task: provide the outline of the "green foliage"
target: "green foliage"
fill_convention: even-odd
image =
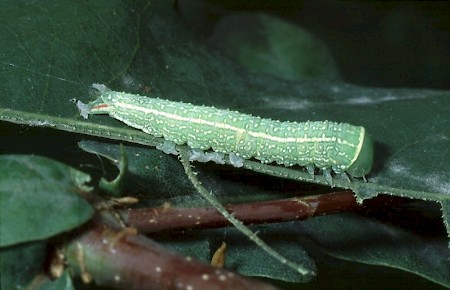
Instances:
[[[84,187],[84,183],[90,180],[90,176],[61,163],[41,157],[26,155],[1,155],[0,160],[0,220],[0,246],[7,246],[19,243],[43,239],[51,237],[80,225],[92,216],[93,210],[89,203],[77,193]]]
[[[37,288],[35,289],[40,290],[75,290],[74,286],[72,282],[72,279],[68,271],[65,271],[62,276],[53,281],[49,280],[48,280],[43,283]]]
[[[254,71],[294,80],[307,80],[318,79],[335,81],[339,79],[339,72],[333,58],[324,43],[302,28],[272,16],[261,13],[240,13],[224,17],[217,23],[213,32],[209,39],[210,43],[242,65]]]
[[[60,142],[64,139],[73,138],[69,151],[77,146],[71,133],[61,133],[60,138],[47,138],[51,131],[29,127],[49,127],[65,131],[135,143],[126,147],[129,164],[125,188],[127,194],[141,197],[142,205],[160,205],[168,200],[173,205],[188,206],[204,204],[185,177],[182,167],[174,156],[168,156],[146,145],[156,146],[162,141],[105,116],[95,116],[83,121],[71,99],[76,98],[86,103],[92,100],[89,87],[93,83],[103,83],[115,90],[225,108],[281,120],[303,121],[310,120],[330,120],[364,126],[375,141],[375,166],[368,178],[369,182],[333,180],[335,187],[353,189],[361,201],[372,198],[381,193],[440,203],[444,224],[450,229],[450,170],[450,140],[448,132],[450,125],[450,92],[428,90],[368,88],[336,81],[336,72],[321,62],[313,76],[329,76],[324,79],[305,79],[299,72],[302,64],[291,57],[283,63],[284,50],[268,57],[283,64],[273,71],[254,66],[249,70],[218,52],[191,31],[169,1],[72,1],[4,2],[8,8],[0,11],[1,34],[0,69],[0,121],[0,153],[13,153],[26,146],[31,154],[43,153],[56,159],[53,151],[38,145]],[[60,163],[36,156],[3,155],[0,159],[1,254],[2,285],[25,285],[39,270],[43,250],[42,243],[24,244],[30,241],[46,239],[73,228],[89,219],[93,211],[76,193],[89,176]],[[399,269],[416,274],[444,286],[450,287],[448,263],[450,255],[444,233],[436,232],[430,238],[398,225],[353,215],[335,215],[299,222],[258,227],[259,236],[275,247],[280,247],[295,260],[321,258],[319,280],[331,278],[320,271],[331,258],[320,256],[325,253],[338,259]],[[308,185],[295,183],[296,191],[304,190],[308,194],[312,185],[322,191],[327,183],[321,175],[314,178],[302,170],[264,165],[249,161],[244,165],[249,171],[210,164],[196,164],[203,184],[226,203],[269,199],[286,194],[289,180],[269,177],[256,172],[308,182]],[[162,242],[189,240],[184,250],[190,250],[190,242],[231,238],[232,248],[227,266],[250,275],[269,277],[275,280],[296,281],[290,273],[281,274],[264,265],[265,254],[249,245],[231,229],[210,231],[197,231],[181,237],[154,236]],[[120,158],[119,145],[83,142],[82,147],[117,162]],[[279,29],[268,29],[270,43],[257,52],[278,47]],[[247,52],[239,51],[232,33],[228,33],[227,43],[235,43],[226,49],[236,55],[248,54],[249,45],[243,47]],[[85,163],[93,167],[105,166],[106,176],[114,176],[116,171],[94,158]],[[329,59],[322,49],[317,49],[318,55],[311,59]],[[83,155],[77,151],[74,164],[79,167]],[[215,43],[221,34],[225,35],[226,26],[214,35]],[[425,207],[418,215],[425,216],[432,213]],[[29,269],[19,275],[9,269],[19,269]],[[204,259],[204,247],[196,255]],[[38,245],[25,255],[29,245]],[[302,41],[315,41],[308,35]],[[27,125],[26,129],[8,123]],[[37,131],[38,139],[33,139],[32,133]],[[237,44],[243,39],[240,33]]]
[[[24,289],[27,284],[41,271],[42,264],[45,254],[45,243],[41,242],[33,242],[0,248],[0,259],[1,289]],[[4,223],[3,219],[1,223]]]

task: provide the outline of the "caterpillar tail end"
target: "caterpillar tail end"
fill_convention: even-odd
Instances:
[[[374,146],[372,138],[367,134],[365,134],[364,137],[359,154],[357,158],[353,163],[346,171],[349,174],[354,177],[363,177],[369,173],[372,167],[373,162]]]

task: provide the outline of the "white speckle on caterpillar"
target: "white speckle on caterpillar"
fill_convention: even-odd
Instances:
[[[187,103],[177,102],[112,91],[103,85],[95,84],[94,87],[100,91],[100,98],[86,105],[78,101],[77,105],[83,118],[89,114],[109,114],[110,116],[156,137],[161,137],[175,144],[186,144],[192,148],[202,151],[212,149],[214,153],[208,152],[200,153],[194,150],[190,160],[223,162],[223,154],[229,154],[230,162],[237,167],[242,166],[244,159],[255,158],[264,163],[275,162],[286,166],[299,165],[308,168],[309,173],[314,166],[325,172],[326,180],[331,180],[330,170],[338,174],[346,172],[352,176],[362,177],[370,171],[373,159],[373,143],[365,128],[344,123],[338,123],[329,121],[287,122],[262,118],[233,111],[204,106],[197,106]],[[158,149],[174,154],[174,145],[170,147],[163,144]]]

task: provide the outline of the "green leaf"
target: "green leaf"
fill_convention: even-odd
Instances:
[[[228,268],[233,269],[244,275],[251,276],[269,278],[294,283],[310,281],[310,278],[301,276],[290,267],[281,264],[259,248],[253,246],[250,241],[242,241],[241,235],[235,233],[234,238],[232,234],[227,238],[228,246],[226,254],[227,259],[225,265]],[[272,236],[264,235],[257,235],[265,241],[289,260],[311,271],[317,271],[316,266],[313,260],[306,250],[301,247],[295,247],[287,240],[280,240]],[[229,233],[233,231],[226,231]]]
[[[189,196],[183,200],[189,203],[189,199],[195,206],[195,200],[192,196],[196,194],[195,190],[183,173],[183,169],[179,161],[175,158],[170,158],[161,151],[152,148],[148,148],[125,146],[124,152],[127,156],[128,162],[128,171],[121,173],[126,175],[125,180],[126,184],[124,190],[128,194],[151,193],[151,196],[140,197],[141,201],[150,206],[158,206],[165,201],[170,201],[171,205],[178,204],[172,198],[179,199],[185,196]],[[121,153],[120,146],[116,144],[110,144],[91,141],[83,141],[79,143],[80,148],[88,152],[100,155],[108,159],[119,168],[120,166]],[[182,202],[183,206],[188,205]]]
[[[123,191],[129,195],[136,195],[140,200],[140,206],[159,206],[166,202],[173,206],[184,207],[205,206],[209,205],[196,191],[185,175],[184,170],[176,156],[165,154],[161,151],[153,148],[130,146],[124,146],[124,150],[128,160],[128,170],[126,174],[126,184]],[[281,192],[270,192],[248,182],[248,178],[252,178],[251,174],[240,173],[239,179],[234,177],[230,179],[235,173],[234,168],[208,163],[196,165],[197,170],[201,172],[201,179],[203,184],[213,191],[215,195],[219,196],[223,203],[229,203],[246,202],[279,198],[283,196]],[[89,141],[80,141],[79,146],[85,151],[105,157],[119,168],[119,162],[122,153],[119,145]],[[274,178],[268,178],[267,183],[276,186],[280,181]],[[223,176],[219,180],[218,176]]]
[[[72,282],[72,279],[69,273],[69,271],[65,271],[62,276],[53,281],[49,280],[45,281],[46,282],[42,284],[35,290],[75,290],[74,286]]]
[[[281,120],[300,121],[325,119],[365,126],[375,141],[375,165],[366,183],[360,182],[347,183],[336,180],[335,186],[355,189],[360,200],[371,198],[380,193],[437,201],[442,205],[444,221],[449,232],[450,216],[450,172],[447,167],[450,162],[450,140],[448,132],[450,125],[450,92],[421,89],[387,89],[356,86],[341,82],[285,80],[265,74],[253,73],[220,54],[205,43],[203,39],[195,36],[177,12],[170,1],[56,1],[20,2],[7,0],[0,12],[0,25],[4,28],[0,38],[0,88],[0,120],[32,126],[49,127],[72,132],[154,146],[161,141],[105,116],[95,116],[83,121],[71,99],[76,98],[88,103],[92,98],[89,86],[93,83],[103,83],[116,90],[231,109]],[[203,176],[214,193],[221,195],[229,190],[238,188],[235,199],[253,198],[248,192],[266,193],[273,188],[260,186],[267,180],[273,181],[277,179],[227,167],[223,172],[223,166],[195,164],[203,169]],[[154,167],[149,170],[141,163],[139,171],[159,172],[157,178],[152,175],[148,178],[156,184],[153,193],[176,187],[170,185],[174,180],[182,184],[185,177],[177,173],[176,158],[151,150],[164,171]],[[253,170],[323,184],[319,175],[313,181],[302,168],[297,168],[293,171],[283,168],[248,163]],[[6,123],[0,123],[1,145],[7,144],[9,139],[3,135]],[[14,137],[21,137],[22,127],[15,127]],[[409,242],[399,236],[399,245]],[[141,184],[145,185],[147,181],[141,173]],[[181,188],[173,191],[174,196],[185,189]],[[165,199],[161,198],[150,203],[156,204]]]
[[[211,259],[210,248],[210,244],[208,240],[204,236],[200,239],[191,239],[185,238],[179,241],[173,239],[173,235],[172,238],[165,237],[164,246],[173,250],[181,253],[187,256],[193,257],[199,260],[204,261],[208,263]],[[161,235],[159,238],[161,242]]]
[[[45,243],[41,242],[33,242],[31,243],[23,243],[23,244],[0,248],[0,261],[1,289],[25,289],[26,285],[41,271],[42,266],[45,256]]]
[[[93,210],[89,203],[79,195],[79,191],[84,187],[84,183],[90,180],[89,176],[70,167],[43,157],[20,155],[2,155],[0,159],[0,221],[0,246],[6,246],[22,242],[48,238],[78,226],[88,220],[93,215]]]
[[[334,80],[339,80],[339,73],[333,58],[324,43],[301,28],[278,18],[262,13],[239,13],[221,18],[215,27],[209,41],[228,56],[232,58],[242,65],[255,71],[293,80],[309,80],[313,79]]]
[[[422,194],[410,194],[405,190],[423,191],[423,199],[447,200],[449,188],[446,182],[450,174],[445,165],[450,158],[448,149],[450,141],[446,133],[450,122],[447,116],[450,109],[449,93],[427,90],[364,88],[343,83],[289,82],[263,75],[249,74],[210,49],[207,45],[191,37],[168,3],[155,1],[143,6],[139,1],[126,4],[137,9],[125,9],[123,2],[108,2],[107,9],[98,9],[88,4],[49,5],[44,7],[36,3],[13,9],[3,16],[15,30],[9,31],[0,58],[3,77],[19,81],[27,77],[33,80],[33,91],[25,85],[11,81],[0,83],[1,91],[12,97],[0,99],[0,119],[38,126],[47,126],[65,130],[146,144],[158,144],[158,140],[104,116],[96,116],[82,122],[75,106],[69,101],[75,97],[85,102],[90,101],[88,85],[92,83],[105,83],[114,89],[145,94],[149,90],[153,90],[150,95],[231,109],[277,119],[297,121],[330,119],[365,126],[376,142],[375,165],[368,181],[385,186],[385,193],[408,196],[416,198]],[[47,53],[57,50],[50,74],[39,65],[47,58],[37,55],[25,64],[22,55]],[[18,37],[41,28],[45,28],[47,38],[41,39],[34,46]],[[102,54],[88,54],[77,46],[82,39],[91,39],[91,49]],[[83,25],[97,28],[82,35],[63,33]],[[171,24],[171,34],[161,33],[161,19]],[[36,17],[29,21],[20,16],[30,8]],[[71,16],[86,12],[83,22],[78,17],[69,18],[63,12],[67,10]],[[62,22],[69,27],[51,26],[54,22]],[[50,35],[65,41],[55,42],[50,41]],[[404,193],[395,192],[391,189],[405,189]],[[70,69],[76,63],[86,64]],[[373,196],[360,194],[361,199]],[[52,14],[51,21],[43,16]],[[123,59],[114,55],[127,55]],[[52,50],[47,48],[61,44]],[[153,45],[164,42],[164,46]],[[414,126],[410,123],[414,115]],[[124,52],[136,52],[130,55]],[[172,47],[180,48],[173,51]]]
[[[446,287],[450,287],[450,253],[443,239],[422,238],[395,226],[388,225],[352,214],[341,214],[324,217],[320,217],[308,220],[300,225],[290,228],[300,236],[305,236],[312,240],[314,245],[331,255],[343,259],[369,264],[396,268],[413,273],[440,284]]]

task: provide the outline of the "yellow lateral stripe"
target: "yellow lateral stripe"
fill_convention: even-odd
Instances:
[[[239,134],[247,134],[254,137],[267,139],[273,141],[283,143],[294,143],[317,142],[336,142],[339,144],[343,144],[351,147],[355,147],[355,145],[348,142],[339,138],[333,137],[314,137],[310,138],[306,137],[283,137],[273,136],[266,133],[261,132],[247,131],[244,129],[238,127],[223,123],[208,121],[203,119],[186,117],[178,115],[171,113],[160,111],[131,104],[120,102],[116,102],[115,105],[119,107],[131,110],[139,111],[146,114],[150,114],[158,116],[162,116],[171,119],[184,122],[191,122],[196,124],[205,125],[217,128],[229,130],[233,131]],[[360,143],[358,147],[361,147]]]
[[[358,141],[359,141],[357,147],[356,145],[356,150],[354,155],[350,163],[347,168],[348,168],[356,161],[359,156],[360,152],[362,148],[365,136],[365,128],[363,127],[361,127],[360,134]]]

